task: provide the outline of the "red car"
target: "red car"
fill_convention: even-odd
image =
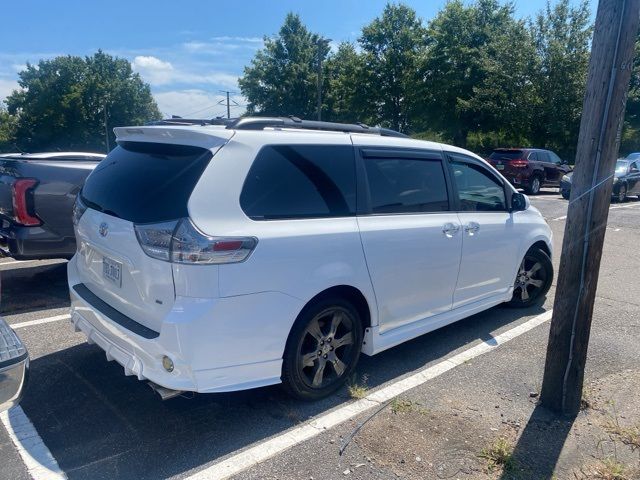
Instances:
[[[561,160],[554,152],[542,149],[526,148],[497,148],[491,154],[487,160],[515,187],[524,189],[528,195],[537,195],[542,187],[560,187],[560,183],[563,176],[572,170],[566,161]]]

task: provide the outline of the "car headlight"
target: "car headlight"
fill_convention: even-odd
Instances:
[[[619,180],[619,178],[618,177],[614,177],[613,182],[614,184],[618,182]]]
[[[567,175],[563,175],[562,180],[563,182],[570,183],[571,181],[570,177]]]

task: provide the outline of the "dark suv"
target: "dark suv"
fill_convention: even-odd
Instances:
[[[494,150],[487,160],[513,185],[517,188],[523,188],[528,194],[535,195],[539,193],[541,187],[546,186],[559,187],[562,177],[573,169],[553,152],[548,150],[528,148],[500,148]]]

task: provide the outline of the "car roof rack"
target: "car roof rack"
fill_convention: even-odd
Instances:
[[[221,125],[226,126],[236,121],[236,119],[219,118],[207,119],[194,119],[184,118],[177,116],[173,115],[171,118],[154,121],[147,123],[147,125],[198,125],[202,126],[211,125]]]
[[[236,119],[227,125],[226,129],[243,130],[261,130],[265,128],[283,128],[304,129],[320,131],[329,131],[351,133],[361,133],[392,137],[407,137],[407,135],[401,133],[390,129],[378,127],[371,127],[362,123],[352,124],[318,121],[303,120],[294,116],[287,117],[243,117]]]

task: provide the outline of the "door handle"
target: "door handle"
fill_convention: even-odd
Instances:
[[[465,232],[469,234],[469,235],[473,235],[477,233],[480,229],[480,225],[476,222],[469,222],[464,228]]]
[[[452,237],[460,230],[460,226],[453,223],[446,223],[443,227],[443,233],[448,237]]]

